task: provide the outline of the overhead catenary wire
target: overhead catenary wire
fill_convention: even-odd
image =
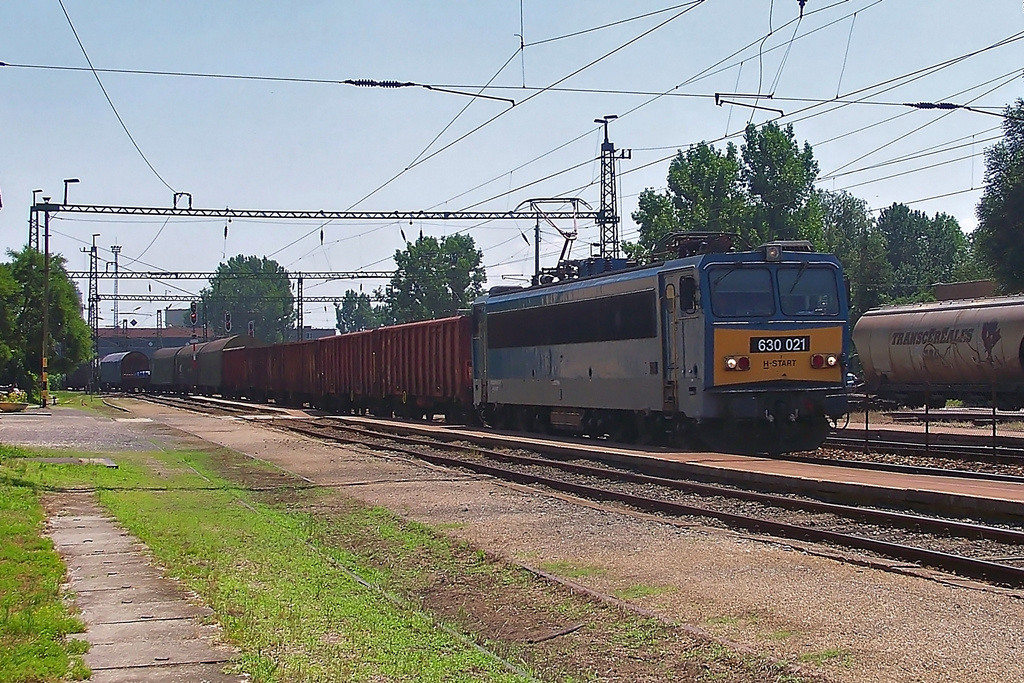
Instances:
[[[911,131],[873,149],[863,154],[830,172],[834,174],[854,164],[899,141],[917,133],[921,130],[934,124],[938,121],[952,114],[956,110],[948,110],[940,116],[919,126]],[[1018,70],[1014,70],[1008,78],[1006,78],[992,88],[978,95],[968,102],[972,102],[1001,88],[1019,78]]]
[[[138,153],[149,168],[165,187],[173,192],[177,192],[161,175],[156,169],[142,150],[128,128],[109,95],[91,60],[85,47],[64,5],[63,0],[58,0],[65,17],[86,60],[92,73],[98,84],[107,102],[125,133]]]
[[[1002,139],[1001,134],[958,145],[949,145],[945,143],[904,155],[858,168],[845,171],[840,173],[818,177],[817,181],[822,182],[891,165],[908,162],[937,154],[941,154],[966,147],[971,147],[977,142],[990,142]],[[950,142],[958,142],[959,140],[975,138],[977,134],[960,138]]]
[[[252,80],[265,80],[298,82],[317,83],[336,83],[341,82],[336,79],[295,78],[289,77],[269,77],[245,75],[227,74],[206,74],[190,72],[172,71],[150,71],[127,69],[102,69],[96,71],[105,71],[115,73],[131,73],[165,75],[192,76],[199,77],[224,78]],[[350,84],[363,85],[380,85],[386,87],[393,85],[399,85],[405,83],[384,81],[370,81],[366,79],[347,79]],[[641,18],[666,11],[669,11],[681,7],[686,7],[695,6],[700,3],[687,3],[682,5],[677,5],[657,12],[640,15],[618,22],[614,22],[610,25],[613,25]],[[528,164],[540,159],[572,142],[584,137],[588,133],[584,133],[570,141],[551,150],[516,168],[518,170]],[[851,0],[841,0],[807,14],[813,14],[827,10],[850,1]],[[75,67],[48,67],[37,65],[8,65],[11,66],[20,66],[28,68],[49,68],[79,70]],[[571,89],[565,88],[560,90],[573,91],[584,91],[587,89]],[[662,96],[675,96],[675,93],[662,93]],[[548,86],[545,90],[551,90],[558,89],[557,87]],[[449,87],[459,87],[457,86],[441,86],[432,86],[436,88]],[[596,30],[602,27],[595,27],[587,30]],[[883,0],[877,0],[871,6]],[[827,24],[819,28],[825,28],[829,25]],[[637,94],[648,94],[646,93],[638,92]],[[810,32],[802,37],[809,35]],[[310,234],[317,231],[313,230]]]
[[[907,170],[881,177],[846,185],[836,189],[843,190],[848,190],[870,184],[899,177],[903,177],[910,174],[919,172],[954,163],[971,159],[978,156],[983,156],[985,152],[977,152],[954,158]]]
[[[648,100],[630,109],[619,116],[620,120],[662,97],[669,95],[671,91],[690,83],[695,82],[708,75],[716,67],[757,43],[760,39],[750,42],[744,47],[694,75],[671,89],[657,93],[646,93],[639,91],[627,91],[631,94],[650,94],[655,95]],[[518,170],[554,152],[587,136],[591,131],[586,131],[557,147],[522,164],[514,170]],[[852,15],[850,14],[812,30],[796,38],[801,39],[835,24]],[[817,14],[848,2],[851,0],[839,0],[839,1],[807,13],[807,15]],[[502,177],[504,177],[504,173],[491,180],[481,184],[456,196],[455,198],[461,197]],[[674,154],[657,161],[646,164],[633,170],[639,170],[671,158]],[[686,94],[681,96],[694,97],[703,97],[714,98],[713,94]],[[879,4],[885,0],[874,0],[876,1],[857,11],[863,11]],[[503,193],[469,206],[476,206],[490,200],[498,198],[505,195]],[[592,89],[577,89],[580,91],[589,91],[598,92],[598,90]],[[679,149],[680,145],[672,145],[670,149]],[[590,185],[569,191],[576,192]],[[727,135],[720,140],[727,139],[733,135]],[[769,52],[778,48],[771,48],[765,52]],[[614,91],[599,91],[602,92],[616,92]],[[549,85],[548,90],[552,89]]]
[[[577,75],[642,39],[682,16],[707,0],[698,0],[694,3],[689,5],[684,9],[606,53],[571,72],[545,88],[533,93],[522,100],[517,104],[522,105],[544,93],[551,87],[556,86]],[[411,164],[374,189],[352,204],[349,209],[356,207],[361,203],[389,185],[407,172],[440,154],[484,128],[508,113],[512,109],[507,109],[491,117],[475,127],[428,155]]]
[[[509,191],[513,191],[510,187]],[[502,175],[504,176],[504,172]],[[506,195],[507,197],[507,192]],[[622,177],[621,175],[620,177]],[[486,201],[486,200],[485,199],[485,201]],[[474,206],[475,206],[475,205],[474,204]]]

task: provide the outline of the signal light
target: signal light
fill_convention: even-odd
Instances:
[[[190,320],[192,325],[195,325],[197,322],[197,302],[193,300],[190,304]]]

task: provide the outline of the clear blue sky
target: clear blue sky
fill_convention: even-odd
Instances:
[[[476,88],[493,79],[491,95],[516,99],[517,106],[479,99],[451,124],[470,99],[416,88],[384,90],[334,84],[99,73],[111,99],[137,144],[167,185],[193,195],[195,207],[294,209],[510,209],[529,197],[577,194],[597,206],[599,132],[592,119],[613,113],[612,140],[634,152],[619,168],[624,233],[636,233],[630,216],[640,190],[663,187],[670,154],[700,140],[717,140],[776,114],[714,104],[714,92],[771,93],[799,139],[813,145],[825,189],[848,189],[876,208],[951,193],[913,207],[952,214],[970,231],[984,173],[983,150],[999,132],[999,118],[965,111],[924,111],[870,104],[808,106],[833,98],[887,102],[947,101],[999,109],[1022,95],[1023,39],[909,79],[901,77],[1024,34],[1024,9],[1020,0],[807,0],[802,21],[797,0],[707,0],[623,23],[617,22],[673,6],[671,2],[493,0],[488,2],[363,1],[286,3],[238,0],[150,2],[64,0],[65,7],[95,68],[337,80],[363,78]],[[58,0],[0,0],[0,61],[16,66],[0,67],[0,247],[15,249],[25,244],[33,188],[60,200],[64,178],[79,177],[69,199],[78,203],[170,206],[172,194],[136,151],[90,72],[27,67],[88,65]],[[233,221],[225,241],[223,220],[116,220],[74,214],[53,221],[52,249],[65,255],[74,270],[88,267],[81,249],[97,232],[101,258],[111,260],[110,245],[122,244],[121,265],[138,270],[213,270],[226,254],[270,255],[290,270],[389,269],[393,252],[420,233],[442,236],[467,227],[484,253],[491,284],[532,269],[531,224],[330,223],[321,247],[318,223]],[[498,119],[414,167],[364,201],[358,201],[407,167],[503,112]],[[332,306],[307,305],[306,324],[334,326]],[[339,295],[357,283],[309,284],[306,295]],[[604,92],[536,91],[615,51],[558,86]],[[199,282],[152,283],[153,292],[197,291]],[[547,229],[543,244],[546,265],[552,265],[561,242]],[[153,324],[154,303],[133,311],[140,324]],[[120,292],[148,292],[147,282],[121,282]],[[583,226],[578,245],[597,240],[596,228]],[[578,168],[506,195],[511,190],[572,167]],[[656,99],[621,91],[670,92]],[[891,80],[893,90],[861,90]],[[110,303],[103,304],[103,325],[111,323]],[[364,280],[364,291],[384,283]],[[548,41],[608,24],[613,26]]]

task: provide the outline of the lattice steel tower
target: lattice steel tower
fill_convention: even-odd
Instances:
[[[113,271],[114,275],[113,292],[114,296],[113,305],[113,327],[116,328],[119,326],[118,293],[118,260],[119,254],[122,248],[120,245],[111,245],[111,251],[113,254]]]
[[[92,247],[80,249],[84,253],[88,253],[90,258],[88,294],[88,321],[92,334],[92,368],[90,389],[95,391],[98,387],[99,381],[98,373],[99,369],[98,344],[99,312],[98,273],[98,254],[96,244],[96,239],[100,234],[92,234]]]
[[[608,123],[618,117],[614,115],[608,115],[593,121],[604,126],[604,140],[601,146],[601,164],[600,203],[597,221],[600,227],[600,257],[605,258],[615,258],[619,256],[619,236],[618,229],[620,220],[619,216],[616,191],[616,159],[631,159],[631,150],[616,150],[608,135]]]

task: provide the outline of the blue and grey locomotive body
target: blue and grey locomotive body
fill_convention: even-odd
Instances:
[[[477,300],[473,308],[474,399],[485,422],[511,428],[568,430],[626,440],[653,440],[666,433],[693,433],[709,445],[734,450],[772,453],[817,447],[827,434],[830,422],[847,412],[843,378],[848,341],[848,313],[841,269],[834,256],[811,252],[808,243],[779,243],[740,253],[699,253],[654,266],[513,291],[494,292]]]

